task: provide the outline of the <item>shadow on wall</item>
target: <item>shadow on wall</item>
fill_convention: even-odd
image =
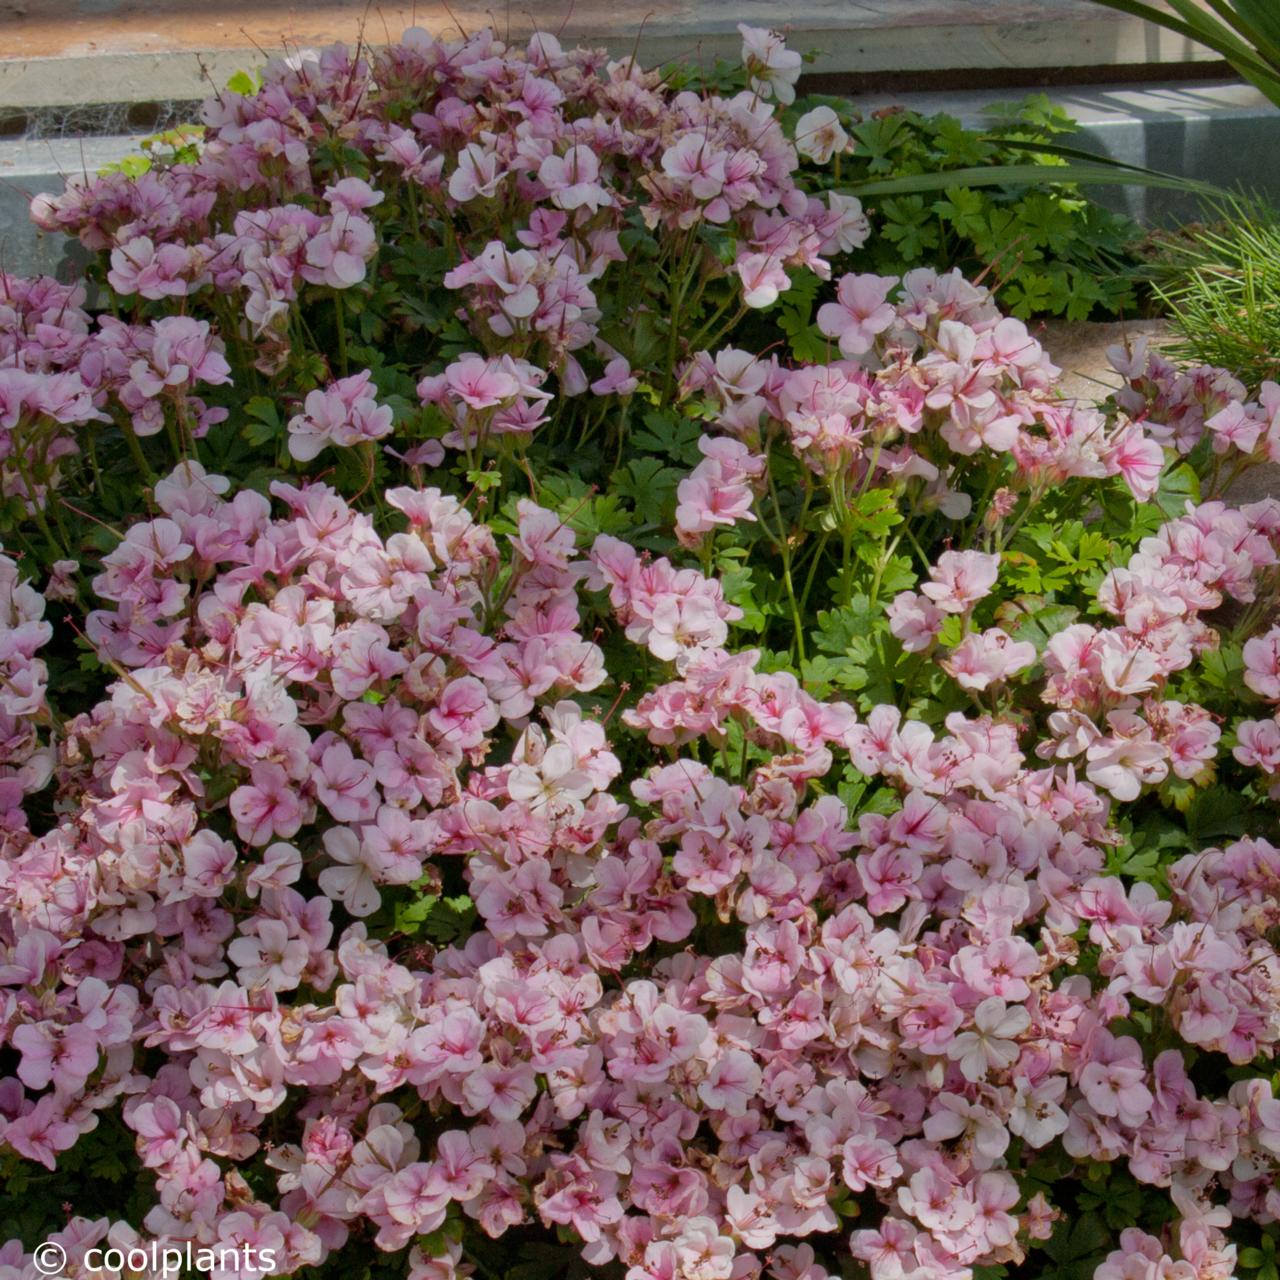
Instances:
[[[1280,207],[1280,110],[1248,99],[1259,96],[1234,85],[1214,89],[1167,86],[1143,91],[1140,115],[1125,117],[1128,93],[1120,89],[1059,98],[1065,109],[1074,116],[1087,104],[1113,117],[1103,121],[1086,121],[1076,144],[1120,161],[1260,195]],[[1092,188],[1089,193],[1101,203],[1153,225],[1172,226],[1198,217],[1202,207],[1194,195],[1145,187]]]

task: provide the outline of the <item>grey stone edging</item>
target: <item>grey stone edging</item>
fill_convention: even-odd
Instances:
[[[431,31],[448,34],[456,21],[469,30],[509,23],[512,40],[525,40],[535,24],[558,34],[564,43],[606,47],[618,57],[635,51],[646,64],[686,58],[708,64],[717,57],[736,59],[741,50],[738,22],[786,28],[792,48],[817,54],[810,71],[823,74],[1071,67],[1114,67],[1216,60],[1218,55],[1175,34],[1085,0],[796,0],[788,6],[770,0],[646,0],[639,4],[619,4],[614,0],[565,0],[561,3],[501,6],[481,0],[416,0],[412,6],[391,5],[385,16],[391,38],[406,14]],[[7,51],[0,43],[0,109],[200,97],[235,73],[284,48],[284,41],[265,36],[273,28],[269,9],[255,18],[256,43],[230,21],[192,19],[196,31],[172,49],[152,47],[163,38],[131,27],[116,34],[105,16],[102,34],[111,38],[89,51],[94,27],[81,23],[65,37],[60,56],[43,57],[58,34],[24,42],[20,27]],[[293,31],[289,46],[354,37],[354,25],[291,11],[281,15],[281,32]],[[375,5],[366,29],[375,43],[386,38]]]

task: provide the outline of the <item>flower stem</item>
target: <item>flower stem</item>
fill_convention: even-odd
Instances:
[[[31,509],[33,516],[45,539],[55,559],[69,558],[52,531],[51,527],[39,502],[36,485],[31,472],[24,458],[26,443],[19,441],[11,456],[15,464],[24,487],[27,502]]]
[[[347,337],[345,319],[345,310],[340,289],[334,291],[338,360],[342,378],[348,374],[348,360]]]
[[[786,523],[783,519],[777,490],[771,467],[766,460],[766,469],[769,491],[778,525],[778,535],[775,541],[782,563],[782,575],[784,587],[789,603],[794,631],[794,647],[799,663],[802,667],[805,661],[804,628],[801,612],[793,581],[791,548],[788,543]]]

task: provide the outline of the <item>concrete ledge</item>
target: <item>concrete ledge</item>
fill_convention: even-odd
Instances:
[[[1118,66],[1170,62],[1215,61],[1216,54],[1168,32],[1085,0],[800,0],[787,8],[769,0],[652,0],[652,4],[620,5],[609,0],[557,0],[536,5],[538,27],[556,32],[566,44],[601,45],[622,56],[636,48],[644,61],[737,59],[741,45],[736,23],[788,27],[793,48],[816,52],[815,74]],[[324,0],[304,8],[271,0],[219,9],[199,0],[29,0],[25,15],[8,19],[0,56],[0,109],[198,98],[267,54],[342,41],[383,43],[415,24],[440,34],[479,29],[496,21],[514,39],[525,39],[535,26],[529,12],[473,0],[370,3],[366,0]]]

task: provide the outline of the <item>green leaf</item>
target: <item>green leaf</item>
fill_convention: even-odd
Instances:
[[[951,187],[946,189],[946,199],[934,203],[932,207],[944,221],[948,222],[958,234],[976,239],[985,232],[988,221],[987,201],[982,194],[967,187]]]
[[[1052,286],[1049,276],[1033,271],[1024,271],[1003,291],[1002,298],[1013,315],[1022,319],[1029,319],[1038,312],[1048,309],[1053,295]]]
[[[598,1273],[582,1260],[580,1245],[569,1243],[556,1245],[527,1242],[521,1245],[518,1261],[505,1265],[502,1269],[503,1280],[585,1280]]]
[[[882,566],[879,587],[879,598],[884,601],[904,590],[913,588],[916,584],[919,576],[915,563],[909,555],[894,555]]]
[[[869,170],[874,173],[887,173],[893,168],[892,153],[906,141],[910,131],[908,113],[895,112],[866,120],[853,128],[851,134],[859,146],[859,154],[867,162]]]
[[[798,361],[821,362],[827,360],[831,342],[811,321],[813,308],[821,283],[815,273],[806,269],[795,272],[791,287],[779,297],[779,309],[776,314],[776,321],[780,329],[787,334],[792,354]]]
[[[1210,197],[1226,195],[1222,188],[1206,183],[1111,162],[1100,156],[1091,164],[1082,162],[1049,168],[1038,164],[1007,164],[975,167],[966,169],[908,175],[850,185],[844,193],[862,197],[885,195],[893,196],[942,191],[958,183],[968,186],[1008,186],[1066,182],[1093,185],[1136,185],[1169,189]]]
[[[1070,270],[1050,272],[1052,287],[1050,303],[1055,314],[1064,315],[1068,320],[1079,321],[1087,319],[1097,305],[1107,303],[1107,296],[1104,290],[1091,274],[1073,266]]]
[[[701,456],[697,445],[704,431],[699,422],[654,408],[643,415],[644,426],[632,435],[632,442],[637,449],[658,454],[670,462],[696,463]]]
[[[1095,1213],[1088,1212],[1075,1216],[1068,1216],[1061,1221],[1051,1237],[1044,1245],[1044,1250],[1052,1260],[1061,1264],[1086,1259],[1103,1250],[1108,1242],[1108,1233],[1101,1217]]]
[[[805,659],[800,670],[801,682],[806,691],[816,696],[825,697],[834,687],[850,692],[856,692],[865,688],[868,681],[867,669],[851,657],[832,657],[822,653]]]
[[[1019,229],[1030,245],[1046,247],[1059,253],[1074,234],[1074,220],[1072,215],[1055,196],[1044,192],[1031,192],[1020,203],[1018,211]]]
[[[1113,850],[1109,852],[1105,870],[1109,876],[1126,876],[1134,880],[1152,882],[1162,874],[1162,849],[1155,847],[1129,851]]]
[[[873,610],[868,597],[860,595],[854,597],[850,604],[839,609],[818,612],[818,627],[812,634],[813,642],[818,649],[829,654],[843,655],[848,653],[855,642],[865,640],[871,632],[878,611]]]
[[[972,237],[975,247],[985,260],[1004,263],[1017,234],[1016,228],[1017,222],[1015,210],[991,202],[987,205],[984,225],[973,230]]]
[[[1248,22],[1272,46],[1280,47],[1280,12],[1270,0],[1234,0],[1235,7],[1242,19]],[[1276,61],[1276,53],[1269,50],[1267,56],[1270,61]]]
[[[426,895],[410,901],[396,903],[393,916],[394,928],[397,932],[408,935],[417,935],[439,901],[438,895]]]
[[[718,576],[725,599],[743,611],[743,618],[734,624],[735,628],[758,633],[764,630],[768,618],[754,596],[755,583],[753,576],[753,568],[749,565],[726,565],[722,563],[719,567]]]
[[[1177,11],[1177,16],[1137,0],[1095,0],[1111,9],[1144,19],[1208,47],[1219,53],[1274,102],[1280,105],[1280,67],[1270,65],[1240,40],[1232,31],[1196,5],[1187,5],[1184,0],[1169,0],[1170,7]]]
[[[949,115],[942,114],[925,118],[924,124],[929,133],[933,149],[942,167],[954,169],[973,166],[990,160],[995,149],[988,138],[964,126],[961,121]]]
[[[791,276],[791,282],[787,290],[779,296],[779,302],[785,306],[801,311],[807,316],[821,288],[821,282],[817,274],[806,268],[798,268]]]
[[[1200,499],[1199,480],[1194,470],[1187,463],[1182,463],[1162,474],[1158,491],[1154,498],[1154,502],[1167,517],[1178,517],[1184,515],[1187,501],[1198,503]]]
[[[99,176],[117,172],[122,173],[127,177],[137,179],[152,169],[152,161],[149,156],[141,154],[130,154],[125,156],[119,161],[105,165],[98,170]]]
[[[621,471],[615,473],[610,482],[611,491],[621,498],[630,500],[641,520],[655,523],[663,521],[674,501],[676,489],[683,476],[682,472],[664,465],[660,458],[647,456],[632,459]]]
[[[852,507],[858,534],[880,542],[889,530],[903,521],[903,516],[898,507],[896,495],[889,489],[872,489],[858,497]]]
[[[441,898],[426,924],[426,933],[436,943],[447,944],[469,934],[473,929],[477,916],[475,906],[467,895]]]
[[[1028,125],[1033,126],[1036,131],[1051,135],[1078,132],[1079,126],[1062,107],[1055,103],[1043,92],[1030,95],[1019,103],[991,103],[984,110],[984,115],[991,119],[994,127],[1015,130]],[[1002,136],[994,139],[1002,145],[1009,145],[1011,140]]]
[[[1243,678],[1244,668],[1242,643],[1224,641],[1218,649],[1209,651],[1202,656],[1200,663],[1200,672],[1204,683],[1217,690],[1237,696],[1244,696]]]
[[[264,396],[254,396],[245,404],[245,412],[248,418],[241,434],[254,447],[261,448],[276,441],[284,434],[284,427],[275,402]]]
[[[865,802],[855,807],[850,805],[850,813],[859,817],[864,814],[874,814],[882,816],[889,816],[897,812],[901,807],[901,796],[891,787],[881,786],[876,789]]]
[[[1245,833],[1247,822],[1247,813],[1239,795],[1236,791],[1225,786],[1215,785],[1200,792],[1187,812],[1187,831],[1197,845],[1207,846],[1226,840],[1237,838]]]
[[[470,933],[476,920],[476,910],[469,896],[445,897],[435,894],[424,894],[416,898],[395,903],[393,915],[394,930],[411,937],[421,932],[433,942],[444,945]]]
[[[1043,653],[1049,641],[1057,634],[1076,621],[1080,611],[1072,605],[1017,601],[1017,620],[1009,634],[1016,640],[1033,644],[1038,655]]]
[[[120,1182],[129,1170],[117,1152],[107,1151],[90,1162],[88,1168],[90,1173],[95,1177],[104,1179],[110,1182]]]
[[[912,195],[902,199],[885,201],[881,209],[887,220],[882,228],[882,234],[896,245],[898,251],[906,261],[911,262],[923,256],[925,250],[935,248],[939,241],[939,230],[930,220],[930,211],[920,196]]]

